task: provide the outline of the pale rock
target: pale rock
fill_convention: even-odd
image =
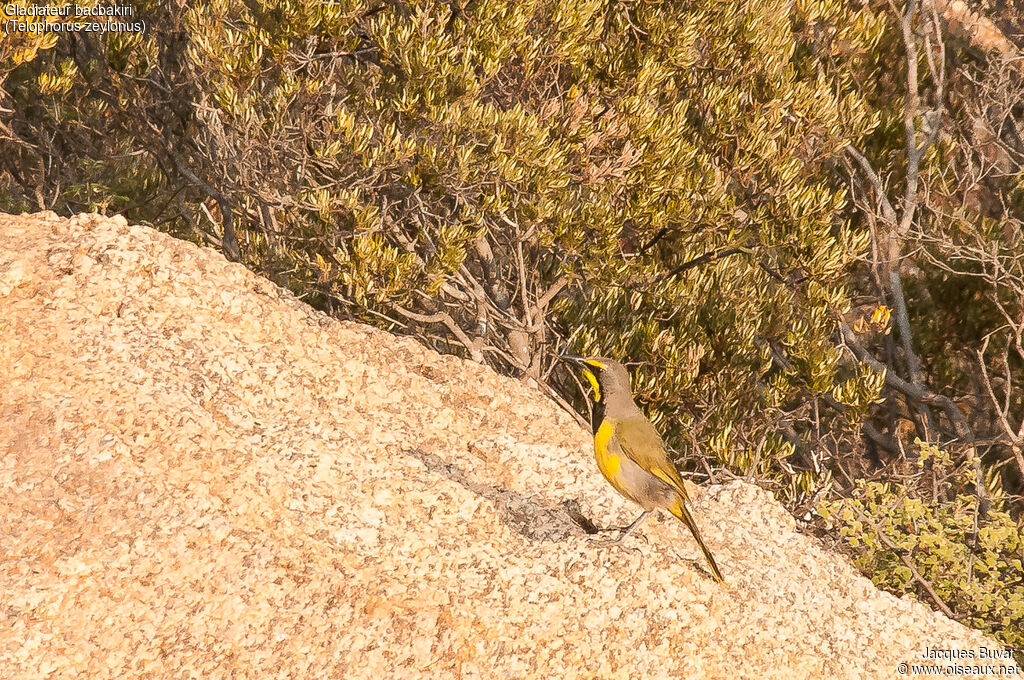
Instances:
[[[582,532],[565,514],[562,501],[573,501],[599,526],[633,520],[637,509],[616,496],[596,471],[588,433],[534,388],[372,328],[332,320],[217,253],[114,217],[40,215],[0,216],[0,628],[0,675],[5,678],[372,678],[894,678],[900,662],[915,663],[923,647],[977,649],[998,644],[916,602],[877,592],[843,557],[826,553],[765,490],[739,482],[713,487],[694,500],[693,511],[726,576],[724,585],[711,580],[687,530],[671,517],[651,520],[621,545],[608,547]]]

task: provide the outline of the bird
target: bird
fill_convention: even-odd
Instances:
[[[633,399],[629,372],[620,362],[606,357],[586,357],[561,353],[560,358],[574,366],[592,386],[594,404],[592,424],[597,465],[604,477],[620,494],[641,506],[644,511],[634,522],[620,529],[619,541],[629,535],[654,509],[665,509],[688,527],[703,554],[716,581],[724,582],[720,568],[703,539],[688,506],[689,498],[677,469],[669,459],[666,445],[651,422],[644,415]]]

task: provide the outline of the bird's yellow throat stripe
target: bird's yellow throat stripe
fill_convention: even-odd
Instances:
[[[590,383],[594,391],[594,397],[595,401],[601,401],[600,385],[594,373],[584,368],[583,373],[584,376]]]
[[[614,420],[605,419],[600,426],[594,436],[595,453],[599,468],[604,476],[618,489],[617,478],[621,468],[621,463],[619,456],[609,450],[608,445],[615,432]]]

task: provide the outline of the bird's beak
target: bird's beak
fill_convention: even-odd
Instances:
[[[583,366],[584,362],[584,357],[577,355],[563,353],[558,355],[558,358],[571,364],[578,366]]]
[[[573,365],[591,385],[593,389],[595,401],[601,401],[601,390],[599,382],[593,370],[588,363],[585,357],[577,355],[564,354],[560,354],[559,358]]]

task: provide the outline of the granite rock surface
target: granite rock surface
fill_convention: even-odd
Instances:
[[[840,556],[825,553],[766,491],[738,481],[699,492],[692,508],[728,581],[712,582],[686,529],[668,516],[649,522],[623,545],[608,546],[583,532],[564,509],[570,502],[599,525],[624,524],[637,513],[599,477],[586,431],[538,391],[482,367],[365,326],[333,320],[221,255],[116,217],[0,216],[0,676],[6,678],[689,678],[895,678],[900,662],[917,663],[922,649],[998,649],[998,644],[918,603],[879,592]]]

